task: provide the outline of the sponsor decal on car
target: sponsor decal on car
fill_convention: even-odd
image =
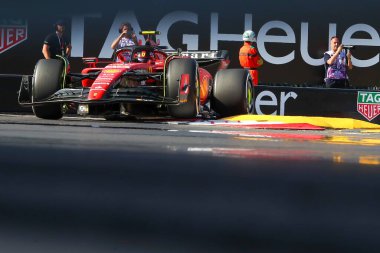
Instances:
[[[201,59],[216,58],[217,56],[217,52],[183,52],[182,55],[188,57],[196,59]]]
[[[188,101],[188,97],[190,86],[190,75],[188,74],[183,74],[181,75],[180,84],[180,92],[179,101],[182,103],[186,103]]]
[[[357,111],[365,117],[368,121],[372,121],[375,118],[380,114],[380,92],[368,92],[360,91],[358,92],[357,101]]]
[[[124,68],[122,69],[129,68],[129,66],[124,64],[112,64],[105,66],[106,70],[107,68],[110,69],[108,68],[113,69],[117,69]]]
[[[111,73],[111,74],[115,73],[119,73],[120,71],[120,69],[106,69],[102,71],[105,73]]]
[[[20,19],[12,19],[10,20],[0,20],[0,54],[1,54],[13,47],[21,43],[26,40],[27,40],[27,24],[26,20]]]

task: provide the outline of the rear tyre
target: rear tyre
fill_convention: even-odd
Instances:
[[[182,74],[189,74],[189,91],[187,101],[176,105],[168,105],[168,112],[171,117],[180,118],[193,118],[197,116],[198,110],[198,106],[197,104],[199,100],[197,97],[197,89],[196,85],[197,81],[197,64],[195,60],[186,58],[187,59],[175,59],[169,62],[167,73],[167,77],[166,96],[178,100],[179,98],[180,82]]]
[[[49,97],[59,90],[63,81],[63,73],[64,65],[63,61],[55,59],[42,59],[37,62],[34,72],[32,83],[32,102],[37,102],[45,99]],[[35,115],[39,118],[46,119],[60,119],[63,115],[62,108],[61,104],[57,104],[53,103],[55,104],[37,105],[32,106],[33,111]]]
[[[211,100],[211,108],[222,117],[232,116],[233,115],[248,114],[252,112],[253,108],[253,86],[251,77],[248,71],[243,69],[225,69],[217,72],[213,86]]]

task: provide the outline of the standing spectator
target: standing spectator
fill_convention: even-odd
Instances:
[[[123,47],[136,45],[138,44],[136,35],[134,32],[132,27],[130,23],[122,23],[120,26],[119,30],[118,30],[120,34],[112,43],[111,46],[111,48],[115,50]]]
[[[254,85],[257,86],[258,84],[258,72],[257,68],[258,68],[263,65],[263,61],[260,56],[256,48],[253,44],[256,40],[255,34],[253,31],[249,30],[243,33],[243,39],[244,43],[239,52],[239,58],[240,64],[243,68],[248,69],[253,80]]]
[[[137,38],[130,23],[125,22],[121,24],[118,31],[119,31],[120,35],[112,42],[111,47],[111,48],[115,50],[129,46],[133,46],[138,44]],[[126,52],[122,52],[122,57],[123,57],[122,61],[128,62],[132,59],[131,58],[130,52],[124,51]],[[120,61],[122,60],[118,58],[115,60]]]
[[[65,20],[59,20],[54,24],[55,30],[55,32],[50,34],[45,38],[43,46],[42,51],[43,54],[46,59],[56,59],[58,54],[59,55],[65,57],[69,57],[71,52],[71,43],[66,37],[64,34],[66,25],[64,21]]]
[[[345,88],[349,86],[348,70],[351,70],[353,67],[351,59],[351,54],[350,50],[346,50],[342,44],[340,44],[340,40],[337,36],[333,36],[330,41],[330,51],[325,52],[324,55],[325,68],[326,72],[325,77],[325,81],[326,87],[331,88]]]

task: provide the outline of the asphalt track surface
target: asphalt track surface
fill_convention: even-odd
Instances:
[[[66,117],[58,121],[40,120],[31,115],[3,115],[0,119],[0,252],[206,252],[379,252],[380,241],[380,132],[375,130],[276,130],[241,127],[206,125],[192,125],[164,120],[125,121],[105,121],[101,119]]]

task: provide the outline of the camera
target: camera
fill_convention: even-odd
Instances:
[[[355,49],[355,46],[351,45],[343,45],[343,48],[346,49],[350,50]]]

